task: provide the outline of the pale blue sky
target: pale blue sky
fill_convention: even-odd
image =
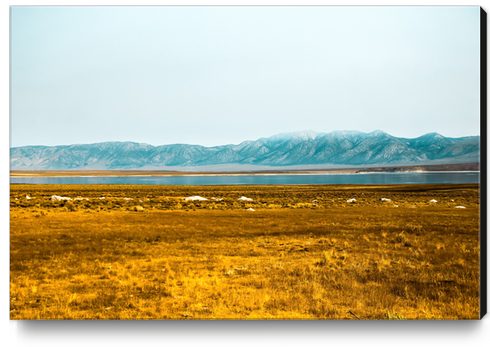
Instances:
[[[242,142],[283,132],[306,130],[325,132],[336,130],[358,130],[367,132],[379,129],[396,136],[415,137],[434,131],[452,137],[479,135],[479,7],[183,7],[11,7],[11,146],[50,145],[112,141],[132,141],[153,144],[189,143],[207,146]]]

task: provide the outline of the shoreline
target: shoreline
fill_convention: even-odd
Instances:
[[[462,163],[460,164],[451,164],[400,166],[344,168],[318,169],[289,169],[246,171],[181,171],[147,170],[40,170],[10,170],[10,177],[143,177],[200,176],[256,176],[299,175],[341,175],[362,174],[387,173],[480,173],[480,163]]]
[[[209,176],[213,177],[224,176],[267,176],[290,175],[351,175],[380,174],[408,174],[412,173],[429,174],[454,173],[476,173],[480,174],[480,171],[471,171],[415,171],[381,172],[344,172],[340,173],[336,172],[310,172],[272,173],[199,173],[191,174],[187,173],[183,174],[148,174],[144,175],[132,174],[115,174],[85,175],[79,175],[75,174],[69,175],[58,175],[40,174],[36,175],[30,174],[11,174],[10,177],[48,177],[59,178],[68,177],[91,178],[99,177],[103,178],[116,177],[191,177],[195,176],[200,177],[205,177]]]

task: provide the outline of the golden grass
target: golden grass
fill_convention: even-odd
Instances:
[[[200,187],[178,186],[101,186],[11,185],[10,319],[479,319],[479,185],[354,186],[232,186]],[[53,202],[48,199],[52,195],[86,198],[90,200]],[[181,198],[198,194],[211,200],[187,202]],[[254,201],[238,202],[240,196],[251,197]],[[389,198],[393,202],[380,202],[379,197]],[[143,211],[135,211],[135,206],[141,206]],[[346,203],[353,197],[356,203]],[[467,209],[455,209],[462,204]],[[435,198],[439,203],[428,203]]]

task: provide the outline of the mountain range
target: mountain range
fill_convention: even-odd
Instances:
[[[155,146],[147,144],[131,142],[110,142],[53,146],[30,146],[14,147],[10,149],[10,170],[96,170],[155,169],[172,170],[185,168],[220,167],[236,168],[324,166],[369,166],[425,164],[438,163],[442,164],[480,162],[480,136],[472,136],[457,138],[445,137],[437,133],[429,133],[417,138],[399,138],[378,130],[368,133],[353,131],[336,131],[328,133],[319,133],[308,131],[281,134],[252,141],[245,141],[237,145],[233,144],[210,147],[186,144],[178,144]]]

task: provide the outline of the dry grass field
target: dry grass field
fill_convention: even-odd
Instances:
[[[10,319],[393,319],[479,319],[479,184],[456,185],[357,186],[215,186],[10,185]],[[206,197],[208,201],[184,201],[185,197],[196,196]],[[52,195],[68,197],[74,200],[50,201]],[[239,201],[243,195],[253,201]]]

